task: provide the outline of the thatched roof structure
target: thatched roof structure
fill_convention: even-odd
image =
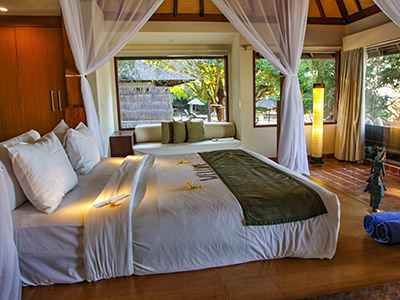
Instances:
[[[186,74],[165,70],[164,68],[147,63],[140,60],[134,60],[134,68],[126,69],[119,74],[119,80],[123,82],[153,82],[157,86],[173,86],[181,84],[187,82],[193,81],[196,79]]]

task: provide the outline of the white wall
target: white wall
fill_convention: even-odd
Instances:
[[[114,61],[111,60],[98,70],[87,77],[91,85],[96,108],[98,114],[101,132],[103,140],[103,145],[106,152],[110,156],[109,141],[109,136],[113,134],[114,131],[118,130],[118,117],[117,112],[116,91],[114,67]]]
[[[395,40],[400,39],[400,27],[393,23],[394,22],[390,22],[385,24],[381,25],[359,32],[348,35],[343,37],[343,50],[345,51],[358,48],[363,47],[374,45]]]

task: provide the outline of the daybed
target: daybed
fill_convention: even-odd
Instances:
[[[234,137],[236,133],[234,124],[230,122],[217,122],[211,123],[204,123],[205,135],[205,140],[203,141],[189,143],[169,144],[161,144],[161,124],[141,125],[136,126],[135,131],[135,137],[134,154],[140,154],[165,155],[170,154],[180,154],[196,152],[230,149],[241,149],[242,147],[241,142]]]
[[[335,253],[338,235],[340,212],[339,203],[336,196],[308,179],[293,172],[254,152],[241,150],[224,150],[212,152],[180,154],[162,156],[136,155],[125,158],[103,158],[88,175],[78,175],[78,184],[64,198],[56,210],[50,214],[42,214],[29,202],[25,202],[12,211],[15,242],[18,250],[22,280],[24,285],[45,285],[59,283],[72,283],[85,280],[92,281],[120,276],[165,273],[223,266],[259,260],[288,257],[311,258],[332,258]],[[263,169],[273,169],[275,174],[261,180],[254,189],[266,194],[275,194],[279,196],[278,203],[275,198],[264,199],[254,198],[258,210],[260,201],[267,205],[270,200],[275,203],[274,213],[268,216],[273,218],[256,224],[242,200],[238,202],[240,191],[246,197],[254,195],[253,190],[248,191],[248,185],[253,175],[260,172],[259,165]],[[305,189],[317,199],[321,209],[317,214],[285,217],[287,213],[297,213],[295,208],[282,204],[300,200],[298,189]],[[221,159],[233,159],[228,163],[219,166],[240,170],[236,166],[256,159],[256,168],[242,168],[236,176],[234,171],[225,173],[216,168]],[[240,190],[228,188],[226,177],[235,177]],[[113,204],[102,206],[102,203],[121,195],[128,196]],[[289,185],[276,185],[282,177]],[[242,154],[248,158],[238,160]],[[273,185],[273,176],[278,179]],[[9,181],[10,187],[17,184]],[[7,202],[13,199],[0,199]]]

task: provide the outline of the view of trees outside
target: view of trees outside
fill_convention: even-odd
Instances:
[[[366,77],[366,94],[365,116],[366,124],[373,125],[383,126],[400,127],[400,54],[393,55],[383,56],[371,58],[367,60]]]
[[[154,79],[145,84],[152,85],[161,85],[168,86],[170,93],[173,110],[173,118],[178,120],[180,119],[195,118],[212,121],[226,121],[226,111],[227,97],[225,81],[225,57],[212,58],[190,58],[168,59],[151,59],[118,61],[118,66],[119,78],[127,77],[127,73],[131,72],[135,67],[135,62],[139,62],[156,67],[152,71]],[[191,80],[175,80],[173,74],[185,74]],[[128,83],[129,85],[139,86],[144,83],[139,81]],[[190,105],[189,102],[198,99],[201,103]],[[164,79],[166,71],[171,80]],[[157,78],[157,72],[160,72],[160,78]],[[140,79],[140,74],[136,77]],[[175,76],[178,78],[183,76]]]
[[[324,117],[324,121],[334,121],[335,115],[335,59],[302,59],[300,63],[298,75],[299,77],[300,87],[303,98],[304,112],[305,123],[312,122],[313,88],[313,84],[318,83],[325,84],[325,94]],[[280,101],[280,73],[265,59],[255,59],[255,75],[256,125],[268,125],[277,124],[276,113],[277,101]]]

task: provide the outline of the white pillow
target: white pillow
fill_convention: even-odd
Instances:
[[[66,124],[64,120],[61,120],[59,124],[52,130],[60,141],[64,148],[65,144],[65,137],[67,132],[70,127]]]
[[[85,175],[91,172],[94,167],[100,160],[100,155],[98,147],[95,139],[90,130],[81,122],[75,129],[70,129],[67,131],[65,148],[70,160],[72,165],[77,173],[77,174],[81,175]]]
[[[24,203],[27,199],[16,177],[15,177],[10,158],[8,151],[6,148],[7,146],[11,146],[21,142],[31,143],[39,139],[40,139],[40,135],[36,130],[31,130],[18,136],[1,143],[0,144],[0,160],[4,165],[5,169],[4,176],[10,197],[10,206],[11,210],[12,210]]]
[[[77,182],[77,177],[60,142],[54,133],[50,132],[38,140],[32,143],[20,143],[7,147],[11,159],[14,172],[25,194],[30,202],[40,211],[48,214],[54,211],[60,204],[65,194],[76,186]]]

